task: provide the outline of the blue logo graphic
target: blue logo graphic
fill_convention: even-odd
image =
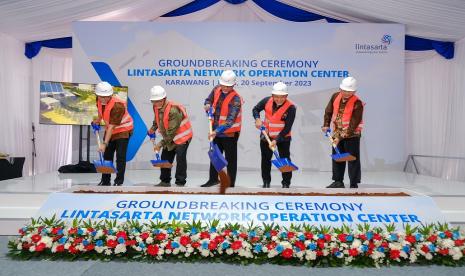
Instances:
[[[381,40],[383,44],[385,44],[390,45],[392,42],[392,36],[388,34],[385,34]]]

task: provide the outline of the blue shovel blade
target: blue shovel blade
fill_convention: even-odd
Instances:
[[[227,166],[228,163],[221,152],[216,144],[211,144],[211,147],[209,151],[208,152],[209,157],[212,164],[218,173],[220,171]]]
[[[93,163],[97,171],[97,172],[102,173],[108,174],[117,172],[116,168],[114,166],[112,161],[105,160],[101,161],[99,160],[94,160]]]
[[[273,165],[274,165],[282,172],[289,172],[291,171],[298,170],[298,167],[287,158],[279,158],[281,159],[272,160]]]
[[[351,161],[357,159],[353,156],[349,154],[351,153],[337,153],[332,155],[331,154],[332,159],[338,162]]]

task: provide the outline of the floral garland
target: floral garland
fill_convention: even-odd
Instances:
[[[74,221],[69,225],[54,218],[33,220],[31,224],[20,229],[18,238],[9,242],[9,255],[14,258],[28,259],[37,257],[51,259],[74,259],[78,258],[108,260],[119,258],[134,260],[159,261],[165,260],[198,261],[204,260],[229,262],[245,264],[254,263],[270,263],[317,266],[369,266],[417,264],[436,264],[454,266],[465,264],[465,232],[458,228],[452,229],[446,224],[435,224],[418,227],[405,226],[403,231],[396,231],[394,225],[373,228],[366,224],[357,226],[353,229],[346,225],[338,228],[308,225],[304,224],[287,228],[272,224],[242,226],[238,224],[227,224],[220,226],[217,220],[204,224],[200,222],[184,223],[175,221],[169,222],[151,222],[147,224],[141,224],[137,221],[129,221],[119,224],[115,221]]]

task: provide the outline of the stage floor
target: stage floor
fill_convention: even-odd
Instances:
[[[64,190],[77,185],[96,185],[100,180],[100,174],[61,174],[54,172],[28,177],[0,181],[0,235],[15,234],[18,227],[25,223],[40,207],[50,193]],[[363,172],[359,192],[368,187],[370,191],[377,188],[386,189],[401,188],[432,197],[449,222],[461,225],[465,225],[465,182],[455,181],[403,172],[393,171],[389,172]],[[323,189],[332,182],[331,177],[331,172],[321,172],[301,171],[293,175],[291,188]],[[159,170],[127,170],[124,186],[151,186],[159,182]],[[236,187],[245,188],[260,188],[262,184],[260,171],[240,171],[237,176]],[[208,171],[188,171],[188,181],[185,188],[197,188],[207,180]],[[281,177],[278,172],[273,170],[271,188],[281,189]]]

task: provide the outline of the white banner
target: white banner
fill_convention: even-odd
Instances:
[[[207,168],[208,124],[203,108],[204,100],[217,83],[222,70],[231,69],[236,71],[238,78],[237,90],[244,99],[243,112],[243,125],[238,148],[238,169],[258,169],[260,165],[259,131],[255,128],[251,109],[263,98],[270,95],[273,82],[282,81],[288,83],[289,97],[297,106],[297,116],[292,130],[293,138],[291,145],[292,160],[302,169],[317,170],[331,170],[330,147],[320,130],[323,120],[324,110],[332,94],[337,91],[343,77],[352,76],[359,80],[358,96],[366,103],[364,117],[365,128],[361,142],[361,161],[364,169],[400,169],[405,160],[404,151],[404,26],[396,24],[325,24],[291,23],[197,23],[166,24],[153,22],[75,22],[73,26],[73,81],[91,83],[112,79],[129,88],[129,98],[141,120],[134,122],[137,129],[128,150],[130,157],[135,156],[128,168],[149,168],[152,155],[152,146],[147,138],[144,142],[145,126],[150,127],[154,116],[149,97],[150,88],[155,85],[165,86],[169,98],[185,105],[192,121],[194,136],[188,152],[188,169]]]
[[[53,193],[39,211],[36,217],[50,217],[54,215],[63,220],[84,219],[100,220],[113,219],[120,221],[133,220],[144,222],[159,220],[164,221],[175,220],[189,222],[200,220],[206,222],[217,218],[223,223],[238,223],[244,225],[248,223],[276,223],[283,226],[287,226],[304,223],[317,225],[338,226],[344,224],[353,225],[367,223],[373,226],[380,226],[393,223],[400,228],[405,224],[416,225],[446,221],[443,216],[431,198],[424,196],[392,197],[360,197],[328,196],[287,196],[219,195],[159,194],[89,194],[67,193]]]

